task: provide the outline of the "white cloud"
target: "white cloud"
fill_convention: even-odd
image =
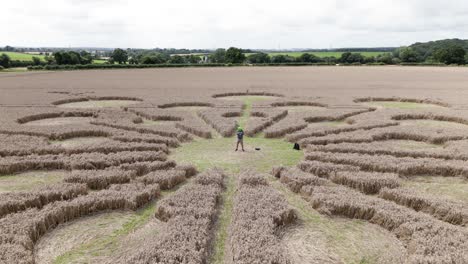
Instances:
[[[309,48],[387,46],[407,45],[414,42],[453,37],[468,38],[468,2],[459,0],[392,0],[340,0],[328,1],[306,0],[272,1],[262,0],[250,1],[200,0],[196,1],[182,0],[161,1],[147,0],[17,0],[2,2],[0,22],[3,26],[0,36],[0,45],[27,46],[75,46],[126,47],[149,48],[153,47],[200,48],[209,48],[235,46],[247,48]]]

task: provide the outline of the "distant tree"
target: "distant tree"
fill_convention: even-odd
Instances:
[[[375,57],[373,56],[363,56],[363,63],[368,64],[377,62]]]
[[[148,54],[147,54],[142,57],[139,60],[141,64],[162,64],[167,62],[171,59],[170,56],[171,55],[159,53],[150,53]]]
[[[124,64],[126,63],[128,59],[128,55],[126,51],[122,49],[118,48],[112,52],[111,59],[112,57],[114,61],[120,64]]]
[[[225,56],[225,62],[228,63],[236,63],[234,64],[242,63],[245,61],[246,57],[240,48],[230,47],[231,48],[227,49]]]
[[[411,48],[417,53],[418,61],[427,61],[431,59],[434,61],[436,61],[434,58],[434,53],[436,50],[443,49],[453,45],[462,47],[468,51],[468,40],[456,39],[445,39],[439,40],[434,41],[424,42],[415,43],[409,46]]]
[[[349,63],[365,63],[366,61],[365,57],[362,54],[358,53],[352,53],[348,58]]]
[[[138,64],[139,62],[137,58],[133,56],[131,57],[130,57],[128,61],[130,65],[131,64]]]
[[[15,48],[11,46],[7,46],[9,45],[5,46],[4,51],[15,51]]]
[[[297,57],[296,60],[298,62],[315,63],[322,62],[323,60],[317,56],[313,54],[308,53],[304,53]]]
[[[365,59],[364,56],[359,53],[344,52],[341,56],[339,60],[340,62],[345,63],[351,64],[356,63],[365,63]]]
[[[196,64],[200,62],[201,61],[201,57],[197,55],[192,55],[194,54],[190,55],[187,57],[187,61],[192,64]]]
[[[169,63],[174,64],[182,64],[186,63],[186,61],[184,57],[179,55],[175,55],[171,56],[171,57],[169,61]]]
[[[439,62],[447,64],[456,64],[461,65],[466,63],[465,60],[466,52],[464,48],[462,46],[458,45],[448,45],[446,46],[438,49],[434,51],[433,56],[434,59]]]
[[[384,63],[385,64],[394,64],[393,59],[394,58],[392,54],[393,53],[382,53],[384,54],[380,54],[375,58],[376,62]]]
[[[342,53],[340,58],[339,61],[343,63],[348,63],[348,61],[349,57],[353,54],[350,52],[346,52]]]
[[[70,51],[69,53],[68,51],[69,61],[69,62],[65,64],[78,65],[76,64],[81,64],[82,62],[81,63],[81,58],[80,54],[74,51]]]
[[[287,55],[285,55],[279,54],[281,55],[276,55],[271,57],[271,62],[276,63],[291,63],[295,62],[295,58],[291,56]]]
[[[217,49],[214,53],[209,56],[209,60],[212,62],[217,63],[225,63],[226,50],[224,49]]]
[[[85,51],[81,51],[79,55],[80,55],[80,58],[81,64],[92,64],[93,59],[93,55],[92,57],[91,53]]]
[[[37,65],[36,66],[41,64],[41,59],[37,57],[34,56],[32,57],[33,65]]]
[[[68,64],[69,57],[66,52],[58,51],[53,54],[55,62],[59,65],[66,64]]]
[[[333,57],[324,57],[323,56],[322,61],[329,64],[336,64],[338,62],[338,58],[331,56]]]
[[[393,57],[392,62],[392,64],[400,64],[401,62],[401,60],[397,57]]]
[[[271,59],[269,55],[265,53],[256,53],[248,56],[247,59],[248,62],[253,64],[270,63]]]
[[[142,60],[139,60],[141,64],[157,64],[162,63],[162,62],[158,60],[159,59],[155,56],[151,56],[147,55],[149,56],[145,56],[140,59]]]
[[[410,47],[403,47],[399,49],[398,50],[398,56],[402,62],[411,63],[420,61],[420,59],[418,57],[418,55],[414,49]]]
[[[44,59],[48,65],[51,65],[56,63],[54,56],[45,56]]]
[[[4,67],[5,68],[9,68],[10,66],[11,60],[9,56],[7,54],[3,53],[0,56],[0,66]]]

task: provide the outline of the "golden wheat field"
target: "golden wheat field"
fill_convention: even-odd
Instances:
[[[468,263],[468,74],[465,68],[433,67],[228,67],[224,68],[201,68],[4,73],[0,79],[0,263],[233,263],[245,264],[360,263]],[[235,151],[238,126],[243,127],[245,151]],[[300,150],[293,150],[294,143],[300,144]]]

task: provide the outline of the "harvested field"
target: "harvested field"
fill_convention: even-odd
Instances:
[[[30,126],[56,126],[67,125],[84,124],[88,123],[92,120],[90,118],[82,117],[58,117],[56,118],[49,118],[37,120],[25,123],[25,125]]]
[[[408,178],[401,182],[403,186],[412,188],[418,190],[418,192],[433,196],[438,197],[449,199],[466,203],[468,203],[468,180],[458,177],[445,177],[443,178],[431,176],[417,176],[415,177]]]
[[[441,107],[441,106],[433,104],[422,103],[410,102],[387,101],[373,101],[371,102],[367,102],[363,104],[365,105],[380,108],[390,108],[405,109],[409,109],[428,108]]]
[[[261,96],[247,95],[244,95],[240,96],[228,96],[216,97],[216,98],[221,100],[240,101],[250,100],[253,101],[265,101],[274,99],[276,97],[270,96]]]
[[[67,149],[71,149],[76,148],[82,146],[90,146],[104,144],[111,142],[112,140],[109,139],[104,137],[83,137],[79,138],[76,138],[68,139],[60,141],[52,141],[51,144],[53,145],[57,145]]]
[[[422,120],[415,119],[417,120],[413,120],[400,122],[401,125],[415,125],[423,127],[447,128],[462,129],[468,130],[468,124],[461,124],[456,122],[444,121],[430,120],[426,120],[420,119]]]
[[[169,124],[174,125],[175,125],[176,121],[167,120],[161,120],[155,121],[147,119],[143,119],[143,122],[141,124],[146,126],[150,126],[165,125]]]
[[[111,236],[115,232],[123,227],[124,224],[128,222],[132,215],[130,212],[122,212],[117,211],[113,212],[97,214],[97,215],[86,217],[64,224],[43,237],[38,243],[35,250],[36,257],[35,259],[37,264],[56,263],[63,263],[66,259],[67,263],[86,262],[93,258],[91,254],[102,254],[99,251],[90,249],[90,255],[82,254],[75,254],[74,251],[83,250],[84,245],[88,246],[95,242],[98,238]]]
[[[0,176],[0,193],[5,192],[9,192],[28,191],[38,187],[60,182],[63,180],[66,174],[66,171],[55,170],[50,170],[46,171],[32,171],[9,175]]]
[[[191,112],[194,111],[205,110],[210,108],[210,106],[180,106],[162,107],[160,105],[160,108],[170,108],[174,110],[183,111]]]
[[[370,97],[366,98],[358,98],[353,101],[358,103],[363,102],[368,105],[371,106],[388,108],[411,109],[434,107],[448,107],[449,104],[440,101],[428,99],[403,98],[395,97],[389,98]]]
[[[291,263],[409,263],[468,263],[468,105],[467,76],[464,68],[370,67],[241,67],[121,70],[56,72],[0,76],[0,197],[0,263],[215,263]],[[244,129],[244,150],[235,151],[238,125]],[[292,149],[297,142],[301,150]]]
[[[323,107],[312,106],[302,105],[295,105],[291,106],[280,106],[275,108],[277,108],[285,110],[288,110],[288,112],[305,112],[314,111],[318,111],[323,109]]]
[[[58,107],[67,108],[102,108],[119,107],[132,105],[138,103],[138,101],[130,100],[88,100],[90,101],[77,102],[73,102],[69,103],[59,104]]]

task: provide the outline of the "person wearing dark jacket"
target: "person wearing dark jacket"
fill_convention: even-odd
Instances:
[[[241,146],[242,148],[242,151],[244,151],[243,139],[244,133],[242,127],[238,127],[237,132],[237,143],[235,151],[237,151],[240,143]]]

